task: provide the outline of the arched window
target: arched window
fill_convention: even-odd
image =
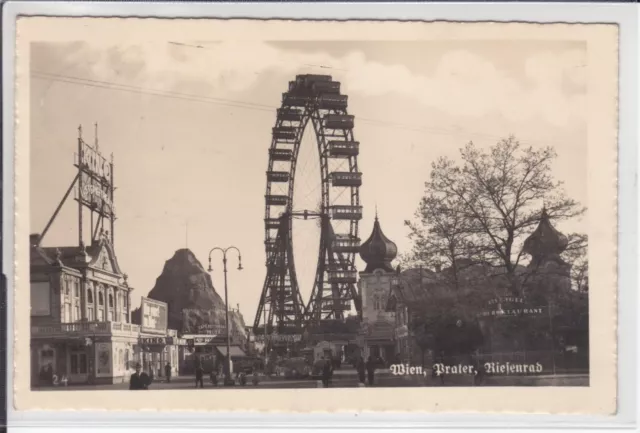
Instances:
[[[87,289],[87,302],[89,303],[93,303],[93,293],[91,288]]]
[[[98,294],[98,302],[100,306],[103,306],[104,304],[104,299],[103,294],[104,293],[100,292]]]
[[[114,304],[113,299],[113,295],[110,293],[108,296],[109,307],[112,308],[113,308]]]

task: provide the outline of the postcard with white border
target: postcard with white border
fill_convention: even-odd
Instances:
[[[373,411],[586,414],[616,413],[618,33],[617,25],[455,22],[334,21],[19,17],[17,24],[15,181],[14,402],[16,410],[167,410],[301,412]]]

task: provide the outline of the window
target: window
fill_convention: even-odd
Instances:
[[[30,288],[31,306],[31,316],[47,316],[51,314],[51,295],[49,282],[31,282]]]
[[[124,368],[125,370],[128,369],[129,365],[129,349],[125,349],[124,356]]]
[[[114,307],[113,296],[111,293],[108,295],[108,299],[109,307],[112,308]]]
[[[104,299],[103,294],[102,292],[98,292],[98,302],[99,306],[103,306],[104,304]]]
[[[87,320],[90,321],[94,321],[95,319],[94,311],[93,307],[88,307],[87,310]]]
[[[77,280],[78,279],[74,280],[74,296],[78,298],[80,297],[79,281]]]
[[[93,293],[91,289],[89,289],[91,288],[87,289],[87,301],[89,304],[93,304]]]
[[[70,293],[70,286],[71,284],[70,279],[69,277],[65,277],[64,280],[64,291],[65,295],[69,295]]]
[[[108,310],[107,315],[107,320],[110,322],[114,321],[113,320],[113,314],[112,310]]]
[[[104,321],[104,310],[102,309],[98,309],[98,321]]]
[[[70,353],[70,374],[87,374],[87,357],[85,353]]]
[[[127,313],[123,313],[122,316],[122,322],[124,323],[128,323],[128,317]]]
[[[73,319],[74,321],[78,321],[81,320],[81,313],[79,301],[76,300],[74,304],[74,315]]]
[[[71,306],[70,302],[65,302],[64,306],[63,317],[63,322],[65,323],[69,323],[72,321],[71,318]]]

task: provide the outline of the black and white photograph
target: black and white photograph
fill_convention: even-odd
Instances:
[[[182,399],[206,392],[224,393],[219,397],[268,389],[358,389],[352,398],[371,389],[426,388],[437,395],[439,388],[551,387],[589,389],[593,384],[593,290],[610,293],[596,281],[593,269],[615,263],[615,250],[593,249],[594,238],[615,235],[615,221],[594,220],[594,208],[609,207],[616,199],[593,191],[592,104],[604,93],[591,86],[593,75],[615,69],[615,54],[595,64],[588,37],[514,37],[494,31],[487,37],[442,37],[394,37],[381,25],[344,39],[324,37],[315,23],[307,23],[310,35],[295,38],[293,31],[244,37],[156,31],[133,38],[68,37],[64,40],[30,40],[24,80],[28,83],[28,174],[29,278],[29,371],[22,365],[32,393],[51,393],[50,400],[79,391],[142,391]],[[602,117],[615,121],[615,102],[602,104]],[[615,154],[615,142],[601,144],[603,159]],[[616,28],[599,27],[610,40]]]

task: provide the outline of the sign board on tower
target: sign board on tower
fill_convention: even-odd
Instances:
[[[141,298],[141,330],[144,332],[157,332],[166,333],[168,318],[168,305],[163,302],[144,297]]]

